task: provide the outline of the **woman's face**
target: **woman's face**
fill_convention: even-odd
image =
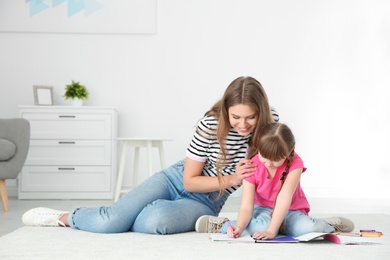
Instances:
[[[258,118],[256,111],[250,106],[242,104],[238,104],[238,105],[231,106],[228,110],[229,118],[230,125],[242,136],[246,136],[248,135],[253,131],[257,124]]]

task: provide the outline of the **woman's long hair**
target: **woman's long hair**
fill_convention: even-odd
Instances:
[[[254,109],[257,116],[257,124],[252,134],[253,136],[249,141],[248,150],[248,158],[250,158],[256,154],[256,149],[253,148],[252,141],[254,136],[258,136],[262,127],[274,121],[272,115],[267,95],[261,84],[255,79],[251,77],[240,77],[231,82],[231,83],[226,90],[221,100],[218,101],[210,110],[205,113],[205,116],[212,116],[218,119],[217,135],[217,139],[220,145],[220,152],[217,161],[217,175],[220,186],[220,190],[219,197],[222,196],[224,190],[222,180],[222,171],[227,159],[226,142],[226,138],[231,128],[231,125],[229,119],[229,108],[240,104],[247,105]]]

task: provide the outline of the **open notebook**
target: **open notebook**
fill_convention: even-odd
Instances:
[[[365,237],[361,237],[346,235],[341,235],[329,233],[324,233],[312,232],[298,237],[284,236],[279,236],[274,239],[270,240],[257,240],[248,235],[237,238],[229,238],[227,234],[213,234],[209,236],[212,241],[221,241],[233,243],[268,243],[290,243],[307,242],[317,240],[324,239],[337,244],[346,245],[374,244],[379,244],[380,241],[372,239],[368,239]]]

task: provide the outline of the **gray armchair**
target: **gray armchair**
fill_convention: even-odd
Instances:
[[[0,119],[0,195],[2,202],[4,211],[8,211],[8,197],[5,182],[6,179],[16,179],[18,176],[26,160],[30,143],[30,124],[26,119],[20,118],[14,118],[10,119]]]

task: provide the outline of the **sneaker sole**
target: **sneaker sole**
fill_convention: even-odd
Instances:
[[[35,212],[40,212],[49,210],[56,213],[61,214],[66,214],[69,212],[51,209],[42,207],[37,207],[39,208],[34,208],[29,210],[23,214],[22,219],[23,224],[27,226],[42,226],[40,225],[36,225],[34,220],[34,216],[38,213]]]
[[[344,225],[348,228],[344,229],[340,229],[340,232],[351,232],[353,231],[355,227],[354,228],[354,223],[348,219],[341,217],[338,218],[343,222],[341,223],[347,223],[351,225]]]
[[[204,215],[206,216],[202,216],[196,220],[195,228],[196,232],[201,233],[208,233],[208,227],[209,217],[213,217],[210,215]]]

